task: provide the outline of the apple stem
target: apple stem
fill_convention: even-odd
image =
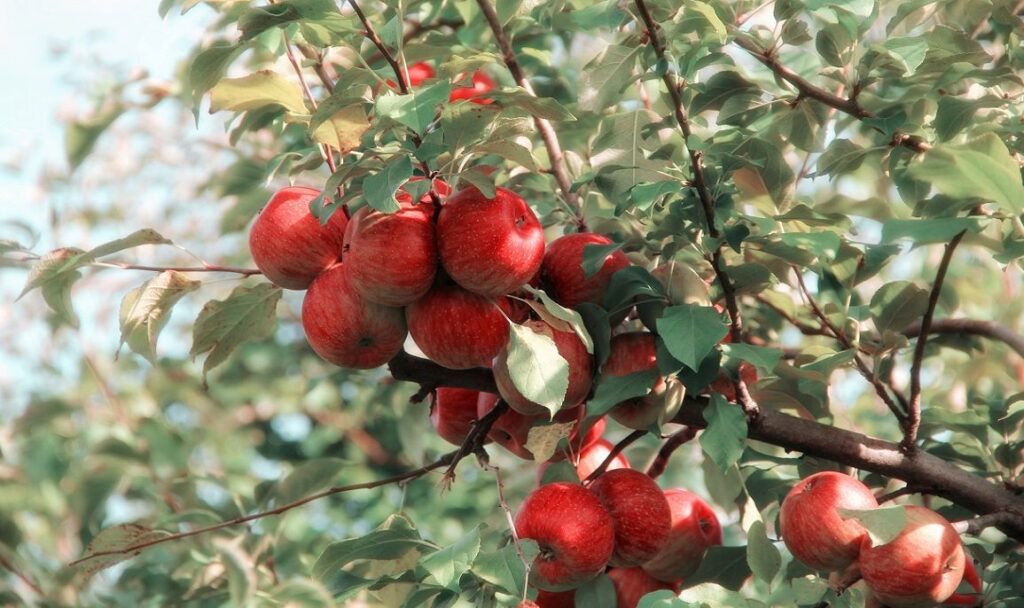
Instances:
[[[612,448],[600,466],[596,469],[583,481],[583,485],[587,486],[603,474],[613,460],[627,447],[639,439],[647,434],[647,431],[641,430],[635,430],[620,441]]]

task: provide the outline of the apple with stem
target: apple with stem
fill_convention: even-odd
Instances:
[[[478,188],[470,187],[449,197],[438,216],[436,232],[441,264],[454,281],[468,290],[482,295],[494,297],[511,293],[529,281],[538,272],[544,253],[544,239],[543,228],[534,213],[519,195],[505,188],[497,188],[493,198],[487,198]]]
[[[428,200],[414,203],[408,193],[399,190],[396,197],[399,202],[400,210],[388,214],[365,206],[354,214],[348,224],[345,234],[342,258],[352,286],[364,299],[387,306],[405,306],[424,296],[433,285],[438,266],[437,247],[433,221],[434,207]]]
[[[722,544],[722,533],[719,521],[711,506],[697,495],[684,489],[671,489],[663,492],[671,510],[671,528],[668,541],[655,557],[643,564],[643,569],[655,579],[670,583],[679,583],[698,569],[706,551],[710,546]]]
[[[499,305],[494,300],[468,291],[456,285],[439,280],[423,297],[411,303],[406,309],[406,317],[410,334],[417,345],[427,357],[442,366],[451,369],[466,369],[476,367],[489,367],[493,359],[506,345],[509,339],[509,322]]]
[[[614,447],[612,443],[602,438],[599,438],[582,449],[575,467],[577,475],[580,481],[587,479],[594,471],[598,469],[611,453]],[[608,471],[618,469],[631,468],[630,464],[625,455],[620,452],[611,461],[606,469]],[[537,476],[538,485],[540,483],[549,465],[545,463],[538,467]]]
[[[332,214],[324,226],[312,214],[309,206],[311,201],[321,194],[319,190],[303,187],[285,187],[275,193],[261,211],[252,225],[249,236],[249,248],[256,266],[273,283],[283,288],[299,290],[307,289],[317,276],[338,261],[341,257],[344,235],[348,221],[344,213],[339,211]]]
[[[593,493],[579,485],[566,483],[553,483],[539,487],[528,495],[515,517],[514,525],[519,537],[536,541],[541,551],[532,564],[530,583],[540,589],[550,591],[563,591],[575,588],[603,572],[611,558],[615,543],[612,516]]]
[[[890,608],[922,608],[941,604],[953,595],[964,576],[965,556],[959,535],[951,524],[941,515],[925,507],[908,504],[905,508],[905,524],[903,530],[890,542],[874,546],[870,537],[866,535],[861,540],[859,562],[863,579],[874,596]]]
[[[642,472],[630,469],[617,469],[601,474],[589,487],[611,514],[614,523],[615,539],[615,549],[610,564],[619,567],[630,567],[640,565],[655,557],[668,542],[671,526],[671,511],[664,494],[653,479]]]
[[[343,264],[337,264],[324,272],[313,281],[304,297],[302,307],[302,323],[307,340],[315,352],[324,359],[341,367],[360,369],[371,369],[385,364],[401,351],[407,334],[405,318],[401,308],[383,306],[363,299],[351,285]]]
[[[838,472],[826,471],[814,474],[796,484],[782,502],[779,519],[781,536],[792,554],[805,565],[815,570],[822,571],[844,570],[857,559],[863,538],[867,536],[867,531],[856,519],[843,517],[837,509],[869,510],[878,507],[877,500],[871,491],[857,479]]]

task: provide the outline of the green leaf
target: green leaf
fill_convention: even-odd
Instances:
[[[747,552],[745,547],[712,546],[707,550],[699,568],[693,575],[684,581],[683,586],[687,588],[693,587],[706,582],[713,582],[729,590],[738,591],[742,586],[751,573],[746,557]]]
[[[420,565],[431,574],[437,583],[446,588],[454,590],[458,590],[458,582],[461,577],[473,564],[480,550],[481,542],[479,525],[469,532],[453,545],[443,548],[420,559]]]
[[[650,392],[659,374],[657,369],[650,369],[622,376],[616,376],[604,374],[596,385],[594,395],[587,404],[587,413],[592,416],[601,415],[607,412],[616,405],[628,399],[644,396]]]
[[[847,139],[840,138],[833,141],[816,161],[817,175],[827,175],[836,176],[854,171],[860,166],[868,154],[872,153],[875,149],[867,149]]]
[[[987,133],[965,144],[937,144],[923,156],[922,162],[912,164],[907,170],[907,174],[914,179],[930,183],[934,190],[951,197],[972,200],[986,200],[996,202],[1007,211],[1018,214],[1024,211],[1024,186],[1021,181],[1020,166],[1013,158],[1000,138],[995,133]]]
[[[598,112],[611,105],[618,104],[622,99],[622,90],[633,80],[634,66],[641,49],[637,46],[613,45],[607,45],[601,54],[585,66],[579,80],[578,103],[580,109],[589,112]]]
[[[107,528],[99,532],[92,540],[86,549],[83,557],[73,563],[74,568],[85,577],[90,577],[99,571],[131,558],[138,554],[138,551],[95,556],[93,554],[111,551],[122,551],[130,547],[156,540],[169,535],[166,531],[152,529],[138,524],[129,523]]]
[[[418,134],[422,135],[430,123],[434,120],[438,106],[447,100],[451,90],[451,85],[449,81],[443,80],[429,86],[415,89],[404,95],[398,95],[392,92],[377,97],[375,105],[376,113],[381,116],[389,118],[409,128]]]
[[[783,243],[812,253],[823,262],[828,262],[834,260],[838,253],[841,241],[838,233],[827,231],[803,233],[792,232],[782,234],[778,237]]]
[[[510,338],[508,350],[507,364],[512,381],[517,390],[527,399],[542,406],[550,412],[552,416],[561,409],[568,389],[569,377],[569,366],[558,350],[552,337],[532,331],[530,328],[510,323]]]
[[[946,95],[939,99],[934,122],[934,127],[939,141],[947,141],[969,125],[980,106],[976,100],[966,100],[954,96]]]
[[[885,331],[900,332],[912,323],[919,320],[927,310],[929,296],[927,291],[908,281],[898,281],[883,285],[872,297],[869,308],[877,329],[880,333]]]
[[[564,307],[556,302],[543,290],[536,289],[529,285],[525,285],[523,289],[535,296],[536,300],[532,301],[528,300],[526,302],[545,322],[562,331],[570,331],[576,333],[585,347],[588,353],[593,355],[595,346],[582,316],[578,311]]]
[[[991,222],[983,218],[954,218],[919,219],[901,220],[894,219],[885,221],[882,225],[881,243],[887,243],[903,238],[910,238],[915,245],[933,243],[947,243],[956,235],[965,230],[975,233],[979,232]]]
[[[318,580],[326,582],[347,565],[357,560],[395,560],[414,549],[424,552],[433,551],[437,546],[422,539],[416,530],[408,527],[378,529],[364,536],[333,543],[326,547],[312,567],[312,576]]]
[[[553,98],[547,97],[537,97],[520,88],[492,92],[487,95],[503,106],[514,107],[521,109],[533,116],[553,121],[575,121],[575,116]]]
[[[758,578],[767,583],[771,583],[781,567],[781,555],[778,549],[767,537],[764,523],[760,520],[755,520],[747,530],[747,560],[753,574]]]
[[[709,403],[703,412],[703,416],[707,423],[707,427],[701,434],[699,440],[704,453],[712,459],[723,472],[737,462],[745,448],[748,429],[745,415],[739,406],[728,402],[720,394],[713,394]]]
[[[712,75],[704,84],[698,86],[700,91],[694,98],[690,105],[691,114],[695,115],[707,109],[720,109],[727,100],[738,95],[757,93],[758,89],[754,84],[746,79],[737,72],[730,70],[721,70]]]
[[[770,372],[780,360],[784,352],[779,349],[762,347],[745,344],[730,343],[722,345],[723,352],[729,357],[746,361],[763,370]]]
[[[886,544],[895,539],[902,531],[907,523],[904,505],[888,506],[868,510],[846,509],[837,509],[838,513],[845,519],[856,519],[867,529],[874,546]]]
[[[125,112],[126,108],[121,101],[109,101],[100,108],[95,116],[86,120],[77,120],[69,124],[65,133],[65,152],[69,167],[73,172],[91,152],[102,133],[113,124],[113,122]]]
[[[471,570],[477,577],[509,594],[514,595],[520,593],[524,587],[526,574],[524,564],[517,552],[515,545],[510,543],[498,551],[480,553],[474,562]],[[528,563],[540,552],[536,542],[528,539],[520,539],[520,546]]]
[[[331,486],[341,470],[345,466],[345,462],[337,458],[321,458],[308,461],[301,464],[285,477],[279,481],[275,494],[276,499],[279,504],[285,504],[305,497]]]
[[[242,14],[238,21],[238,26],[241,31],[244,40],[251,39],[273,27],[280,27],[300,20],[315,21],[332,24],[336,29],[344,26],[344,20],[338,11],[333,0],[282,0],[270,5],[254,7]]]
[[[702,361],[728,333],[728,329],[722,321],[721,315],[714,308],[687,304],[681,304],[666,308],[657,322],[658,333],[665,342],[666,347],[670,354],[692,370],[698,370]]]
[[[600,245],[592,244],[584,246],[582,261],[582,267],[585,278],[589,278],[596,274],[603,266],[605,262],[611,254],[622,248],[622,243],[614,243],[607,245]]]
[[[410,157],[402,155],[386,164],[382,170],[365,178],[363,185],[364,195],[369,206],[384,213],[393,213],[399,210],[400,206],[396,198],[397,191],[413,175],[413,170]]]
[[[498,116],[498,110],[490,105],[484,105],[473,103],[456,103],[445,106],[441,113],[441,129],[444,136],[445,144],[453,154],[457,154],[474,143],[482,139],[490,126]]]
[[[715,40],[720,44],[725,42],[727,38],[727,28],[713,7],[706,3],[698,1],[687,2],[686,9],[688,13],[692,11],[698,13],[706,23],[705,27],[699,28],[704,37],[713,32],[715,35]]]
[[[575,606],[579,607],[594,608],[616,608],[616,591],[611,579],[605,574],[601,574],[595,578],[588,581],[576,589],[575,594]]]
[[[187,86],[192,98],[195,103],[222,78],[233,61],[250,46],[246,44],[238,44],[228,40],[216,40],[194,58],[188,68],[187,79]]]
[[[205,385],[208,372],[221,363],[243,342],[264,339],[271,335],[276,325],[276,306],[282,295],[281,289],[269,283],[262,283],[253,287],[237,286],[225,300],[212,300],[206,303],[196,319],[193,329],[193,342],[190,352],[192,358],[204,353],[208,353],[203,365],[203,380]]]
[[[151,362],[155,362],[156,343],[159,335],[169,319],[173,307],[180,299],[200,286],[201,282],[188,279],[186,275],[175,271],[165,271],[125,294],[120,306],[119,321],[121,335],[118,350],[127,343],[130,349]]]
[[[295,114],[306,114],[307,110],[301,89],[298,84],[291,81],[271,70],[262,70],[243,77],[222,79],[211,90],[210,113],[225,110],[239,112],[271,106],[279,106]]]

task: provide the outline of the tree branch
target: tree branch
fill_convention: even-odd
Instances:
[[[930,294],[927,308],[921,322],[912,362],[910,383],[911,384],[903,446],[909,452],[913,452],[916,448],[916,441],[920,423],[921,382],[920,377],[928,336],[937,304],[948,268],[955,250],[966,234],[965,230],[957,234],[946,246]]]
[[[286,55],[294,70],[297,76],[304,94],[312,109],[315,112],[318,106],[315,98],[306,80],[301,66],[297,58],[294,53],[290,40],[285,30],[281,30],[285,49]],[[327,144],[320,144],[319,148],[332,174],[337,170],[332,150]],[[347,208],[343,209],[346,216],[348,216]],[[339,198],[341,195],[341,190],[339,185]]]
[[[861,120],[877,116],[861,106],[855,95],[841,97],[811,83],[792,70],[780,63],[773,51],[758,48],[754,42],[739,36],[734,39],[735,43],[772,71],[775,75],[793,86],[801,96],[815,100]],[[928,151],[932,146],[917,136],[896,132],[893,136],[892,145],[905,147],[919,153]],[[877,131],[882,132],[881,128],[873,127]]]
[[[451,464],[455,460],[458,450],[447,454],[433,462],[408,472],[374,481],[342,486],[336,486],[285,504],[273,509],[235,518],[207,526],[158,538],[118,549],[95,552],[73,561],[68,565],[76,566],[89,560],[105,556],[126,555],[132,556],[137,555],[144,549],[169,542],[196,536],[271,516],[281,514],[314,501],[333,495],[361,489],[370,489],[391,484],[409,481],[423,476],[432,471]]]
[[[696,190],[704,213],[708,234],[714,239],[719,239],[720,235],[715,218],[715,203],[705,177],[703,165],[703,153],[689,146],[692,131],[688,115],[681,96],[681,85],[677,84],[673,73],[667,69],[662,73],[662,78],[672,102],[674,116],[682,134],[689,158],[693,175],[693,185]],[[730,321],[730,332],[733,342],[738,343],[742,341],[742,319],[739,311],[735,287],[727,273],[722,254],[722,241],[715,246],[709,260],[721,287]],[[662,61],[667,61],[665,48],[657,30],[657,26],[644,0],[633,0],[643,23],[647,36],[656,55]],[[759,414],[759,407],[751,395],[743,378],[737,378],[733,383],[737,399],[751,423],[755,423]]]
[[[535,116],[533,120],[547,150],[551,166],[551,173],[555,178],[566,202],[575,215],[578,227],[582,230],[586,229],[580,202],[576,193],[572,191],[572,181],[569,176],[561,146],[554,128],[548,120]],[[505,63],[516,83],[528,93],[536,96],[520,65],[510,40],[504,30],[493,6],[489,0],[477,0],[478,5],[487,21],[501,51]]]
[[[582,483],[588,485],[603,474],[614,459],[627,447],[647,434],[647,431],[639,430],[635,430],[628,435],[614,446],[599,467],[594,470]]]
[[[698,433],[697,429],[686,425],[684,428],[670,436],[663,444],[654,458],[648,467],[646,472],[649,477],[656,478],[663,474],[673,453],[681,446],[693,439]]]
[[[244,277],[263,274],[260,270],[255,269],[225,266],[206,264],[197,267],[183,266],[157,266],[143,265],[113,261],[91,262],[91,265],[96,266],[135,270],[158,272],[170,271],[183,272],[216,272],[240,274]]]
[[[1005,511],[998,511],[974,518],[953,523],[953,527],[961,534],[968,534],[974,536],[980,535],[982,531],[990,527],[995,527],[1012,526],[1019,519],[1019,515]]]
[[[486,440],[488,432],[499,417],[509,410],[509,406],[503,399],[499,399],[493,408],[485,415],[474,422],[466,438],[455,453],[449,466],[446,470],[442,479],[442,485],[445,490],[449,489],[455,478],[455,470],[462,459],[470,454],[481,451]]]
[[[1010,513],[997,524],[1000,529],[1017,540],[1024,542],[1024,499],[1012,489],[1001,484],[994,484],[947,461],[924,452],[918,452],[912,459],[894,443],[776,411],[762,410],[758,424],[749,426],[749,437],[756,440],[903,481],[913,486],[929,488],[929,493],[941,497],[981,515],[1002,511]],[[392,369],[400,370],[397,379],[495,392],[492,373],[487,369],[448,370],[426,360],[404,355],[391,361]],[[698,429],[707,427],[702,411],[707,402],[706,397],[688,398],[672,422]]]
[[[1003,342],[1024,359],[1024,338],[1008,327],[992,321],[969,319],[944,319],[933,321],[928,334],[957,334],[982,336]],[[916,323],[903,330],[903,335],[912,338],[918,336],[921,332],[922,327],[921,323]]]

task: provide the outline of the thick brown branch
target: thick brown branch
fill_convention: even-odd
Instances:
[[[758,48],[756,44],[747,38],[741,36],[735,38],[736,44],[746,50],[756,59],[772,71],[778,77],[792,85],[802,97],[810,98],[861,120],[875,117],[875,114],[861,106],[856,96],[841,97],[811,83],[781,63],[773,52]],[[931,145],[924,141],[920,137],[897,132],[893,136],[893,145],[902,146],[920,153],[930,149]]]
[[[586,228],[578,195],[572,191],[572,182],[567,171],[565,160],[557,134],[550,122],[534,115],[533,120],[547,150],[551,166],[551,171],[567,204],[575,215],[578,226],[582,229]],[[489,0],[477,0],[478,5],[487,21],[500,49],[505,63],[517,84],[531,95],[535,94],[519,63],[511,42],[504,30],[494,7]]]
[[[920,422],[921,383],[920,378],[922,365],[929,332],[947,271],[952,259],[954,251],[966,234],[966,230],[957,234],[946,246],[929,297],[928,305],[920,326],[918,338],[915,347],[910,376],[911,389],[907,411],[907,420],[903,446],[907,450],[912,452],[915,448]]]
[[[599,467],[592,472],[583,482],[584,485],[588,485],[603,474],[614,459],[627,447],[647,434],[647,431],[635,430],[628,435],[614,446]]]
[[[1020,516],[1010,512],[1002,511],[988,514],[974,518],[957,522],[953,524],[958,533],[976,536],[989,527],[1013,526]]]
[[[150,547],[169,542],[200,535],[286,512],[328,496],[363,489],[370,489],[387,485],[409,481],[423,476],[432,471],[451,464],[455,459],[457,452],[451,452],[433,462],[408,472],[374,481],[342,486],[336,486],[285,504],[273,509],[259,512],[187,531],[169,535],[145,542],[113,550],[94,552],[70,563],[73,566],[102,556],[126,555],[133,556]]]

